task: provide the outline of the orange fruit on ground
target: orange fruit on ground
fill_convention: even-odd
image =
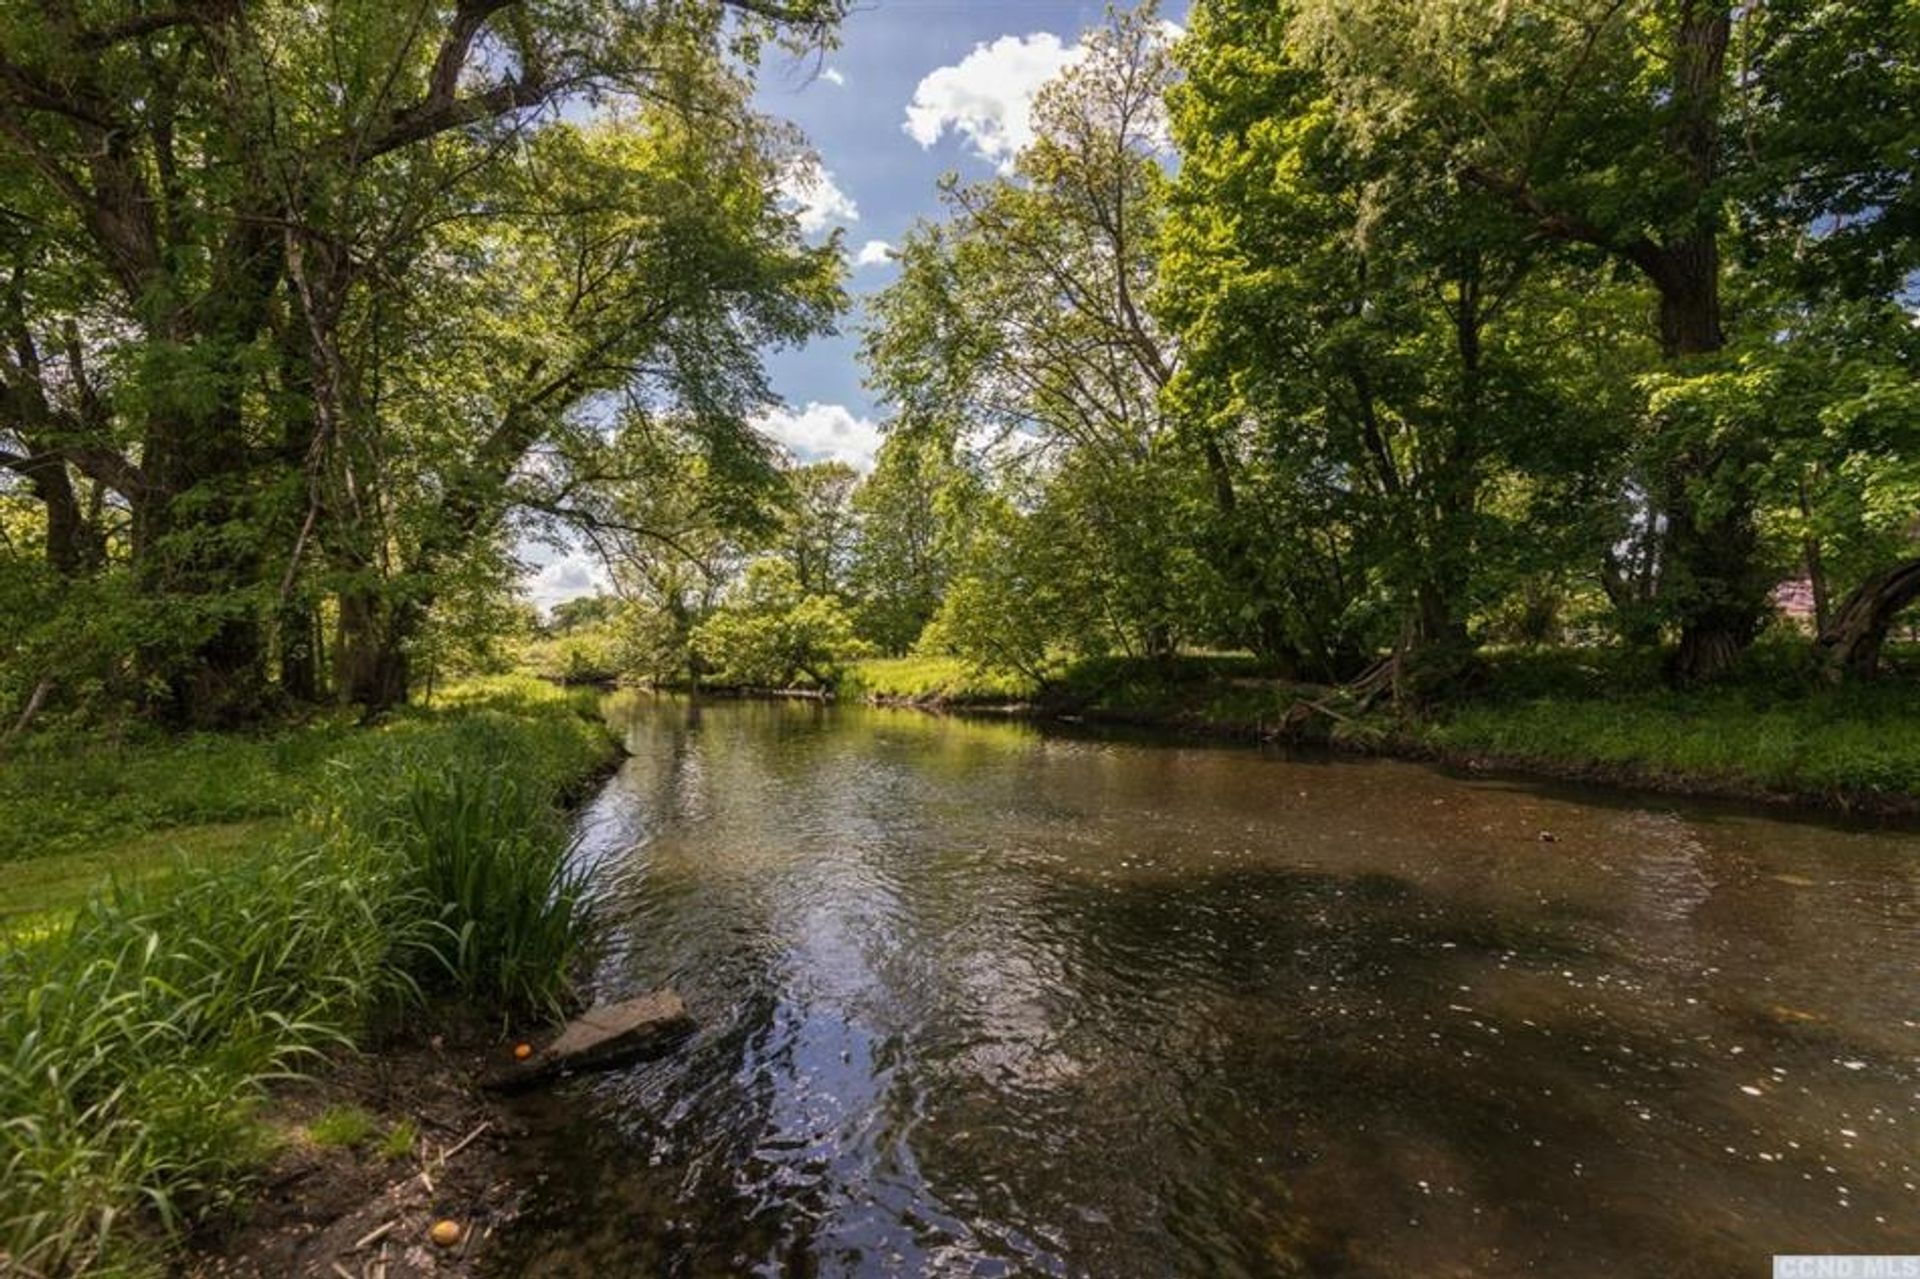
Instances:
[[[462,1232],[461,1225],[451,1220],[444,1219],[434,1223],[430,1229],[430,1237],[435,1244],[444,1247],[450,1247],[459,1242]]]
[[[530,1045],[524,1042],[515,1045],[513,1052],[515,1059],[524,1061],[530,1057],[532,1053],[532,1049]]]

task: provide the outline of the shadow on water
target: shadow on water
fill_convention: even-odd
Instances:
[[[747,703],[700,707],[665,700],[628,708],[633,758],[582,820],[613,939],[598,982],[609,995],[671,981],[703,1022],[686,1052],[528,1102],[528,1166],[546,1177],[492,1266],[498,1275],[808,1274],[1721,1275],[1756,1273],[1771,1251],[1914,1251],[1917,873],[1909,841],[1729,813],[1709,820],[1447,777],[1401,764],[1312,762],[904,713]]]

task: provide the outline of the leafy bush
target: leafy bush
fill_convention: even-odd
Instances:
[[[735,595],[693,631],[693,648],[720,684],[762,687],[789,687],[803,674],[819,687],[832,687],[849,664],[871,654],[871,646],[858,639],[851,619],[837,599],[804,591],[792,566],[784,560],[769,558],[753,562]]]

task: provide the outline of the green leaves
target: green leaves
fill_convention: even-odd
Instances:
[[[841,7],[836,0],[640,3],[623,0],[413,8],[271,3],[157,15],[106,2],[58,15],[0,2],[0,30],[15,31],[0,109],[17,124],[0,143],[0,175],[22,195],[0,233],[0,324],[10,356],[0,362],[0,454],[64,481],[33,488],[40,520],[131,570],[112,585],[138,597],[137,627],[104,632],[85,671],[60,666],[60,688],[112,683],[188,723],[250,721],[276,708],[267,665],[278,658],[286,691],[308,701],[321,694],[317,618],[338,608],[345,696],[380,708],[406,693],[409,669],[461,649],[507,593],[506,524],[524,505],[557,522],[596,505],[572,496],[602,482],[591,464],[613,418],[675,417],[727,498],[772,483],[771,458],[748,423],[768,399],[761,351],[827,330],[843,308],[838,245],[808,245],[774,193],[802,140],[751,109],[752,58],[764,41],[824,40]]]
[[[925,521],[919,549],[900,557],[920,562],[919,581],[948,585],[939,642],[1004,669],[1032,670],[1052,644],[1160,653],[1174,638],[1171,619],[1189,610],[1182,541],[1173,529],[1193,479],[1161,456],[1172,434],[1161,392],[1182,360],[1178,342],[1149,308],[1167,203],[1169,154],[1161,96],[1172,77],[1167,31],[1151,6],[1116,14],[1086,38],[1087,57],[1044,90],[1035,105],[1035,143],[1016,158],[1010,177],[946,189],[948,218],[910,233],[900,255],[900,277],[874,301],[862,353],[874,382],[895,408],[895,429],[932,472],[970,473],[968,482],[938,486],[955,500]],[[1022,583],[1000,603],[981,611],[1009,573]],[[931,600],[901,600],[904,616],[925,618]],[[1037,570],[1040,558],[1050,558],[1052,577]]]
[[[849,614],[836,598],[806,591],[792,563],[782,558],[761,558],[750,563],[731,596],[692,632],[692,649],[711,672],[712,681],[721,685],[781,689],[795,686],[802,675],[819,688],[832,688],[848,664],[872,653],[871,647],[857,637]]]

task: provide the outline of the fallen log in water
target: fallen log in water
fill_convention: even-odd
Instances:
[[[662,989],[617,1003],[593,1007],[569,1022],[555,1039],[526,1059],[485,1079],[482,1084],[491,1090],[513,1091],[532,1087],[571,1072],[606,1069],[666,1050],[692,1031],[694,1024],[677,992]]]

